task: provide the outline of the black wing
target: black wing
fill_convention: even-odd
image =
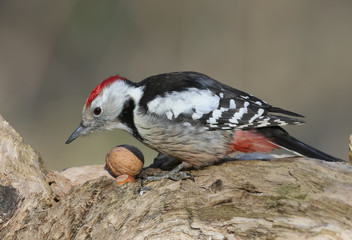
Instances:
[[[138,84],[145,87],[145,93],[140,102],[144,110],[165,117],[170,120],[183,122],[186,125],[193,124],[204,126],[210,130],[243,129],[290,125],[303,124],[304,122],[293,117],[303,117],[301,115],[273,106],[258,98],[242,91],[233,88],[217,81],[203,74],[192,72],[176,72],[157,75],[146,79]]]

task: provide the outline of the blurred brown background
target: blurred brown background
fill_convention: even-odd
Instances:
[[[281,0],[254,1],[214,0],[143,0],[107,1],[79,0],[47,1],[43,0],[19,1],[1,0],[0,5],[0,113],[41,155],[48,169],[61,169],[73,166],[104,163],[105,154],[113,146],[124,143],[136,145],[151,159],[156,154],[128,135],[119,131],[79,139],[69,145],[63,144],[79,123],[83,105],[90,92],[99,82],[112,75],[118,73],[134,81],[139,81],[151,75],[172,71],[191,70],[207,74],[234,87],[251,93],[277,106],[306,115],[307,125],[286,128],[295,136],[306,142],[340,158],[347,158],[347,140],[350,133],[352,120],[352,1],[308,0],[285,1]]]

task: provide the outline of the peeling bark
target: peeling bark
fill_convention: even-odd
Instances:
[[[120,188],[112,177],[106,173],[103,166],[87,166],[62,172],[50,172],[46,178],[40,164],[39,157],[31,147],[23,143],[21,138],[0,116],[0,202],[12,203],[13,208],[0,208],[0,239],[210,239],[352,239],[352,167],[346,164],[325,162],[311,159],[295,158],[278,159],[269,161],[240,161],[228,162],[198,170],[190,171],[196,181],[187,180],[176,182],[165,180],[146,184],[153,189],[140,195],[140,183],[127,183]]]

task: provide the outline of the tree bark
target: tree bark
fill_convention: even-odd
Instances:
[[[352,168],[349,164],[330,163],[312,159],[296,158],[277,159],[269,161],[238,161],[226,162],[199,170],[190,171],[196,181],[186,180],[177,182],[166,180],[146,184],[153,189],[142,193],[140,183],[128,183],[121,186],[104,170],[104,166],[89,166],[67,170],[60,173],[52,171],[45,176],[38,154],[28,145],[24,144],[19,135],[0,115],[0,239],[352,239]]]

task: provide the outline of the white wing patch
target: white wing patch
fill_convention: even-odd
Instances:
[[[199,91],[199,89],[191,88],[186,91],[180,92],[173,92],[169,93],[162,97],[158,97],[148,103],[147,105],[150,112],[160,115],[166,115],[167,118],[171,120],[178,117],[181,114],[192,114],[192,119],[196,120],[200,118],[205,114],[207,114],[217,109],[219,105],[220,97],[214,94],[208,90]]]

